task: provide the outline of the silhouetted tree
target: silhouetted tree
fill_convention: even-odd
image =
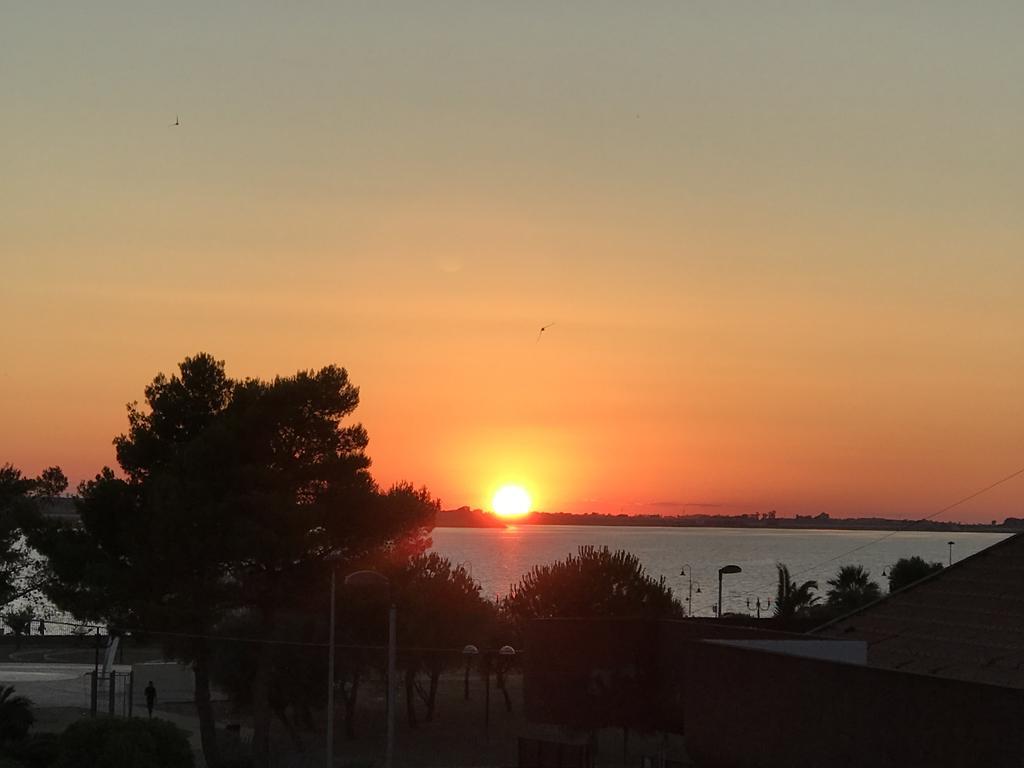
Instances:
[[[918,555],[908,558],[900,558],[889,570],[889,591],[893,592],[943,569],[942,562],[928,563]]]
[[[482,637],[493,610],[492,606],[480,596],[481,588],[462,566],[453,567],[449,560],[435,553],[417,555],[399,567],[392,577],[398,605],[400,662],[404,670],[408,723],[415,728],[417,721],[415,706],[417,696],[426,708],[424,719],[429,723],[434,717],[439,679],[444,669],[464,663],[460,651],[466,644],[482,644]],[[418,680],[420,674],[427,675],[426,686]]]
[[[861,565],[848,565],[841,567],[836,576],[827,582],[830,588],[826,594],[828,606],[835,612],[844,613],[849,612],[878,599],[881,595],[881,590],[879,584],[870,579],[870,573]]]
[[[209,636],[229,614],[244,613],[258,650],[250,679],[256,766],[266,765],[275,683],[274,651],[284,623],[283,611],[301,595],[318,593],[326,604],[327,555],[351,562],[382,552],[415,552],[424,549],[437,506],[426,491],[402,484],[382,493],[369,475],[365,429],[341,423],[358,405],[358,389],[351,385],[344,369],[333,366],[268,381],[228,379],[222,362],[204,354],[183,361],[176,376],[158,375],[146,389],[146,407],[129,406],[129,433],[114,440],[125,481],[108,469],[82,487],[79,508],[82,527],[50,525],[37,537],[39,550],[48,555],[57,582],[50,594],[56,602],[77,615],[182,634],[193,639],[173,644],[173,653],[192,662],[203,746],[208,765],[218,763],[213,717],[209,702]]]
[[[778,619],[789,620],[807,613],[811,607],[820,599],[812,592],[818,589],[818,583],[812,579],[798,585],[792,580],[787,566],[777,563],[778,582],[774,613]]]
[[[8,463],[0,466],[0,607],[5,606],[20,595],[31,589],[30,581],[34,578],[36,567],[23,542],[24,534],[38,526],[38,511],[31,496],[36,486],[36,481],[23,476],[20,470]]]
[[[534,618],[569,617],[625,617],[676,618],[682,616],[682,608],[663,577],[656,579],[647,574],[636,556],[624,550],[612,552],[606,547],[581,546],[576,554],[549,565],[536,566],[515,585],[501,602],[501,609],[520,633],[525,622]]]
[[[195,679],[195,699],[204,754],[209,765],[219,763],[214,718],[210,700],[207,636],[222,614],[238,598],[226,567],[233,542],[234,510],[226,505],[222,471],[230,458],[219,453],[207,434],[216,430],[235,385],[225,374],[223,362],[204,354],[183,360],[176,376],[157,375],[145,389],[145,409],[133,402],[128,408],[129,432],[114,439],[118,461],[126,477],[120,479],[107,467],[92,480],[79,485],[77,503],[81,527],[53,521],[34,535],[31,543],[47,557],[52,576],[46,593],[60,607],[83,619],[103,620],[115,625],[139,626],[193,637],[174,646],[174,653],[191,661]]]
[[[66,490],[68,486],[68,480],[59,466],[52,466],[45,469],[34,481],[33,495],[43,498],[56,498],[61,496]]]

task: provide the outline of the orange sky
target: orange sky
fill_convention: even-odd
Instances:
[[[484,506],[502,481],[525,484],[540,509],[574,511],[759,511],[916,516],[929,513],[1024,465],[1024,301],[1024,232],[1019,211],[1024,192],[1022,50],[1015,40],[1024,12],[1008,7],[985,15],[949,4],[915,10],[862,6],[782,15],[756,4],[704,9],[654,5],[642,14],[598,2],[585,15],[539,5],[307,9],[303,14],[228,4],[126,9],[113,5],[53,12],[26,5],[6,13],[0,40],[3,166],[0,170],[0,458],[32,472],[57,462],[77,481],[113,460],[110,438],[125,428],[124,408],[153,376],[201,349],[226,360],[232,376],[267,376],[337,362],[361,388],[376,476],[425,483],[449,506]],[[949,516],[981,520],[1024,514],[1024,482],[1018,479]]]

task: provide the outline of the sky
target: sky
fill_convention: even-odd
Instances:
[[[5,3],[0,42],[0,457],[31,473],[59,463],[75,483],[114,461],[111,439],[126,429],[125,407],[157,373],[202,350],[226,361],[229,375],[270,377],[337,362],[362,390],[357,419],[368,428],[374,475],[384,485],[403,479],[428,486],[444,505],[486,507],[499,484],[517,481],[529,490],[538,509],[574,512],[879,515],[924,516],[1024,466],[1024,216],[1024,48],[1018,44],[1024,9],[1019,3],[560,3],[428,3]],[[983,521],[1024,514],[1024,478],[1018,478],[940,518]]]

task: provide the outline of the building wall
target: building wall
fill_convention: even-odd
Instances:
[[[916,768],[1021,767],[1024,754],[1020,725],[1024,710],[1024,693],[1016,690],[776,654],[709,643],[695,643],[685,656],[683,698],[688,753],[701,768]]]

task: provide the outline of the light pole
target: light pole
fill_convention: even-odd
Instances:
[[[387,653],[387,695],[386,700],[387,722],[387,736],[384,768],[392,768],[393,763],[396,666],[396,634],[397,612],[393,594],[389,594],[388,648]],[[390,593],[390,581],[380,573],[370,570],[360,570],[346,576],[345,585],[349,587],[364,588],[388,588]]]
[[[687,563],[682,566],[680,573],[680,576],[688,576],[687,614],[692,618],[692,599],[693,589],[692,566]]]
[[[742,571],[741,567],[737,565],[728,565],[721,567],[718,571],[718,609],[717,613],[720,620],[725,612],[724,612],[722,599],[723,579],[723,575],[739,573]]]
[[[470,644],[465,646],[462,652],[465,658],[464,696],[464,700],[468,701],[470,699],[469,686],[470,669],[473,658],[479,654],[479,649],[474,645]]]
[[[755,602],[756,616],[757,620],[761,618],[761,613],[762,607],[766,610],[771,606],[771,599],[767,598],[763,606],[760,597],[757,597]],[[747,598],[746,603],[748,611],[751,609],[751,604],[749,598]]]
[[[949,559],[948,563],[951,567],[952,563],[952,550],[955,543],[955,542],[951,540],[952,541],[948,541],[949,553]]]
[[[336,600],[336,567],[332,561],[331,566],[330,595],[330,610],[328,656],[327,724],[326,731],[326,762],[327,768],[333,768],[334,725],[335,703],[335,622]]]

